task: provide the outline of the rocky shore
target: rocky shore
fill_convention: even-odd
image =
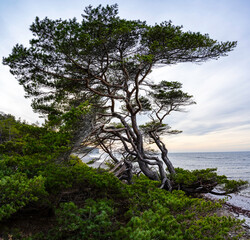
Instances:
[[[231,194],[227,196],[220,196],[209,194],[205,194],[204,198],[209,199],[207,200],[217,201],[220,199],[226,199],[225,203],[223,204],[221,209],[218,210],[217,214],[220,216],[231,216],[236,218],[240,220],[244,220],[245,221],[242,225],[245,231],[246,231],[245,235],[240,239],[245,240],[246,240],[250,239],[250,198],[239,194]]]

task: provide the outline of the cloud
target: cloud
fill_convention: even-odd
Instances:
[[[226,151],[249,151],[249,147],[250,137],[249,132],[250,124],[244,124],[246,125],[239,126],[224,130],[213,131],[203,135],[187,134],[182,134],[181,138],[179,135],[173,136],[167,136],[163,138],[166,145],[170,152],[193,152],[198,151],[203,152]]]

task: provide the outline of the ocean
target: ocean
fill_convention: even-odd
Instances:
[[[179,153],[169,153],[168,155],[171,162],[173,163],[174,167],[178,167],[190,170],[198,169],[213,168],[217,168],[217,173],[221,175],[227,175],[228,179],[232,179],[236,180],[240,179],[248,181],[250,184],[250,151],[240,152],[201,152]],[[240,194],[250,198],[250,185],[247,189],[243,189]]]

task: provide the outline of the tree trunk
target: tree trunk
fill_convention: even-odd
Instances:
[[[140,160],[138,160],[138,162],[140,169],[149,179],[158,181],[160,180],[158,174],[156,172],[151,170],[146,163]]]
[[[175,170],[172,164],[167,155],[168,153],[168,151],[165,146],[157,136],[152,132],[150,134],[151,139],[152,138],[153,138],[156,144],[160,150],[162,154],[161,153],[162,159],[166,165],[168,170],[170,174],[176,174]]]
[[[167,156],[167,154],[164,150],[164,152],[162,152],[162,158],[167,167],[167,168],[171,175],[172,174],[176,174],[175,170],[171,162]]]

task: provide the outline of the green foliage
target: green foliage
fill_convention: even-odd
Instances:
[[[138,99],[133,99],[132,104],[131,104],[133,108],[137,109],[139,107],[138,102],[139,102],[141,110],[140,109],[141,113],[146,112],[148,112],[152,110],[151,102],[150,99],[144,96],[139,96]],[[125,111],[127,111],[126,106],[125,104],[123,107],[122,105],[122,110]]]
[[[41,154],[56,154],[58,155],[65,151],[69,149],[70,137],[69,133],[65,132],[59,132],[51,131],[44,127],[39,127],[30,125],[23,123],[18,122],[14,122],[13,125],[18,131],[20,133],[9,141],[5,141],[4,143],[0,144],[0,150],[2,154],[12,155],[22,155],[20,156],[39,154],[41,157]]]
[[[149,142],[150,143],[154,143],[156,142],[152,141],[153,135],[155,136],[157,135],[158,136],[164,134],[178,134],[182,132],[183,131],[175,130],[171,130],[171,127],[167,124],[165,124],[158,120],[155,120],[151,121],[139,126],[141,130],[145,137],[146,138],[148,138]],[[158,137],[154,137],[156,138]]]
[[[63,114],[59,115],[49,115],[49,121],[47,124],[47,125],[52,127],[53,128],[56,126],[58,126],[62,132],[73,132],[71,131],[75,130],[76,126],[85,115],[90,112],[91,105],[90,105],[88,101],[84,101],[84,102],[75,107],[71,107],[68,111]]]
[[[216,204],[202,199],[187,197],[183,191],[173,191],[172,193],[156,188],[157,182],[151,181],[144,177],[140,178],[135,180],[136,181],[134,185],[128,186],[131,198],[131,203],[130,208],[126,215],[129,220],[125,227],[124,225],[117,231],[115,239],[141,239],[146,240],[157,239],[232,239],[230,238],[232,237],[227,234],[230,232],[235,232],[235,238],[231,238],[236,239],[241,235],[237,233],[240,227],[240,221],[231,218],[214,216],[213,212],[218,208],[222,206],[218,203]]]
[[[152,89],[155,91],[151,93],[151,95],[155,102],[162,105],[162,107],[166,106],[170,106],[173,108],[180,108],[177,106],[185,106],[190,105],[195,103],[192,99],[193,96],[183,92],[181,89],[182,85],[181,83],[177,82],[162,81],[158,84],[152,85]]]
[[[179,168],[175,168],[177,175],[171,175],[170,178],[177,184],[182,187],[188,188],[193,187],[191,188],[206,186],[204,187],[209,186],[210,190],[212,190],[215,186],[220,185],[221,189],[221,190],[226,191],[226,193],[236,192],[237,191],[242,187],[247,185],[248,183],[247,181],[239,180],[228,180],[226,176],[224,175],[217,175],[216,171],[217,169],[216,168],[212,168],[197,170],[186,170]]]
[[[101,171],[101,172],[97,169],[89,168],[86,164],[78,162],[72,163],[73,161],[71,159],[70,164],[51,164],[47,166],[41,174],[46,178],[46,183],[45,181],[46,189],[51,193],[57,193],[65,189],[73,187],[77,187],[83,190],[87,188],[89,192],[88,194],[102,197],[106,196],[111,193],[114,193],[115,196],[121,194],[121,190],[122,186],[121,182],[114,176],[105,172]]]
[[[185,232],[185,239],[222,239],[220,240],[229,239],[239,239],[242,235],[241,233],[237,234],[234,234],[234,236],[229,236],[228,233],[233,230],[236,231],[240,228],[239,225],[240,221],[230,217],[218,217],[216,215],[212,216],[205,217],[196,221],[194,221],[194,224],[189,227]]]
[[[148,129],[146,128],[151,129],[156,129],[162,127],[167,127],[167,124],[160,123],[159,121],[151,121],[153,122],[149,122],[145,124],[140,126],[142,128]]]
[[[86,7],[80,23],[75,18],[67,20],[52,20],[48,18],[41,20],[37,17],[30,28],[33,35],[28,48],[17,44],[9,56],[3,59],[3,63],[10,66],[12,74],[17,76],[19,82],[24,88],[27,97],[32,97],[32,107],[43,114],[49,114],[50,117],[55,118],[70,110],[71,106],[77,106],[86,99],[91,99],[96,94],[103,98],[111,93],[118,97],[122,96],[126,87],[119,87],[126,81],[125,85],[132,87],[137,77],[142,76],[139,84],[143,83],[153,66],[173,64],[184,62],[201,62],[211,59],[217,59],[236,48],[236,42],[218,42],[210,38],[207,34],[184,32],[180,26],[174,26],[171,21],[150,26],[143,21],[121,19],[118,15],[118,5],[113,5],[104,7],[100,5],[94,9],[92,6]],[[186,100],[190,103],[190,96],[182,92],[179,85],[173,82],[171,86],[164,81],[158,87],[164,87],[154,96],[164,103],[171,104],[173,99],[178,99],[181,103]],[[141,98],[142,109],[151,109],[149,102]],[[167,94],[170,100],[166,100],[163,90],[173,88]],[[157,90],[157,85],[153,86]]]
[[[222,205],[201,199],[186,196],[183,191],[173,191],[172,193],[158,188],[158,182],[150,180],[144,176],[134,177],[132,185],[125,185],[112,175],[106,172],[101,172],[96,169],[89,168],[86,164],[81,163],[78,158],[73,157],[66,163],[57,165],[49,164],[47,168],[40,172],[43,177],[28,179],[25,175],[6,177],[2,179],[13,179],[5,183],[1,192],[17,189],[19,190],[26,186],[19,195],[15,192],[14,196],[26,203],[37,200],[41,201],[46,196],[42,194],[45,185],[46,190],[50,195],[49,199],[53,199],[52,196],[61,195],[65,190],[69,192],[77,189],[79,196],[85,195],[87,197],[81,201],[77,201],[78,206],[72,202],[67,202],[61,203],[59,208],[56,203],[50,202],[54,205],[56,216],[56,221],[48,233],[44,233],[34,234],[31,239],[60,239],[64,238],[69,239],[230,239],[228,232],[233,233],[238,236],[240,222],[230,218],[213,216],[214,211]],[[16,206],[16,210],[20,209],[23,205],[18,205],[13,198],[7,200]],[[12,212],[6,207],[4,214],[9,217]],[[29,193],[28,198],[21,198],[25,193]],[[39,189],[38,179],[43,179]],[[13,180],[18,178],[18,182]],[[7,184],[10,188],[5,188]]]
[[[116,239],[140,239],[144,240],[159,239],[165,240],[166,239],[178,239],[182,240],[203,239],[222,239],[238,239],[242,234],[235,234],[234,238],[228,235],[230,231],[237,231],[239,228],[240,221],[231,218],[212,216],[201,218],[196,221],[193,213],[185,212],[184,214],[174,217],[168,210],[160,204],[156,204],[157,209],[150,209],[144,212],[140,216],[132,217],[130,221],[125,228],[124,226],[118,231]]]
[[[105,167],[106,165],[109,170],[113,169],[116,165],[116,163],[112,160],[114,159],[107,159],[105,162]]]
[[[91,159],[93,160],[88,161],[86,164],[90,165],[95,163],[96,161],[96,159]]]
[[[178,184],[192,185],[193,184],[197,182],[203,182],[212,180],[213,181],[217,181],[218,178],[220,178],[216,173],[217,168],[211,168],[199,170],[195,170],[189,171],[191,170],[186,170],[179,168],[175,168],[177,174],[172,176],[174,181]]]
[[[144,134],[149,134],[151,132],[160,132],[167,131],[171,128],[166,124],[162,123],[159,121],[152,121],[150,122],[149,122],[143,125],[140,125],[140,129],[142,130]]]
[[[30,202],[37,201],[47,195],[44,184],[45,180],[42,176],[37,176],[29,180],[26,175],[21,173],[17,173],[9,176],[2,177],[0,180],[0,204],[1,202],[0,209],[0,220],[9,217],[14,213],[25,206]]]
[[[136,180],[135,184],[128,186],[129,192],[132,196],[136,195],[136,191],[140,193],[140,200],[137,205],[146,209],[151,208],[155,203],[160,202],[163,206],[168,208],[174,213],[179,213],[188,209],[193,211],[197,211],[200,215],[203,211],[208,212],[221,206],[218,204],[212,204],[211,202],[202,200],[197,198],[187,197],[183,191],[177,191],[175,190],[171,193],[167,191],[162,190],[157,187],[159,183],[158,182],[149,180],[144,177],[140,178]],[[132,203],[137,203],[136,197],[134,198]],[[136,205],[133,205],[135,213],[137,211]]]
[[[238,180],[229,180],[226,178],[225,178],[219,183],[222,184],[223,188],[224,190],[225,188],[225,191],[229,193],[233,192],[237,192],[248,185],[249,183],[248,181]]]
[[[142,111],[151,111],[152,109],[152,107],[150,101],[147,97],[143,96],[140,96],[139,99],[140,103],[142,107]]]
[[[3,142],[9,141],[13,138],[17,136],[19,133],[18,128],[17,130],[16,125],[17,121],[16,121],[14,116],[2,114],[0,114],[0,144],[5,143]],[[20,123],[19,121],[18,123]]]
[[[104,199],[99,200],[87,199],[83,208],[79,208],[72,202],[61,204],[59,209],[56,210],[56,217],[58,224],[56,229],[51,231],[51,233],[56,233],[56,238],[51,237],[55,234],[53,234],[49,239],[59,239],[63,238],[72,239],[109,239],[112,235],[112,229],[114,229],[111,219],[111,217],[114,213],[114,209],[112,201]]]
[[[48,190],[47,186],[49,181],[46,177],[46,169],[54,166],[57,159],[61,154],[69,149],[69,144],[70,138],[68,133],[62,132],[54,132],[44,128],[26,124],[15,120],[14,117],[8,116],[5,120],[11,119],[11,125],[12,129],[16,129],[15,135],[12,135],[11,140],[7,139],[1,143],[0,148],[1,153],[0,158],[0,219],[6,219],[19,210],[32,203],[37,201],[41,203],[47,202]]]
[[[117,129],[125,128],[123,127],[125,126],[121,123],[112,123],[111,126]]]

